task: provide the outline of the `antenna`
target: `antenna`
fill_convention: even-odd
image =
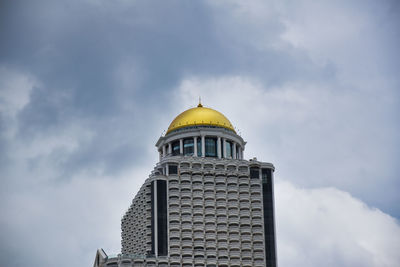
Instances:
[[[201,103],[201,96],[199,96],[199,103],[197,107],[203,107],[203,105]]]

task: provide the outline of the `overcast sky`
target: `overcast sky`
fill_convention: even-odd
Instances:
[[[276,167],[275,178],[278,257],[280,267],[295,266],[400,266],[400,72],[400,36],[399,1],[374,0],[302,1],[281,0],[261,1],[144,1],[122,0],[9,1],[3,0],[0,5],[0,263],[5,266],[92,266],[97,247],[111,254],[120,252],[120,220],[134,196],[157,162],[158,155],[154,144],[175,116],[186,109],[195,106],[200,95],[204,105],[216,109],[226,115],[247,142],[245,157],[273,163]]]

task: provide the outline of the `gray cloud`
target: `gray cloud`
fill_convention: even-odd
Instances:
[[[395,115],[399,113],[398,42],[397,12],[399,5],[392,1],[373,2],[343,1],[332,3],[265,1],[174,2],[136,1],[43,1],[32,3],[20,1],[2,2],[0,10],[0,148],[1,205],[0,258],[12,266],[24,266],[26,261],[43,266],[61,266],[57,259],[68,255],[76,266],[90,264],[96,248],[101,245],[108,251],[119,251],[119,218],[157,159],[154,143],[173,117],[194,103],[200,94],[204,103],[221,111],[242,131],[244,138],[248,140],[247,155],[274,162],[277,167],[277,178],[306,188],[336,187],[398,218],[399,154],[398,121]],[[364,265],[361,259],[343,255],[343,243],[339,242],[340,250],[321,250],[321,255],[339,254],[337,265],[356,263]],[[296,250],[304,243],[289,239],[290,227],[306,227],[307,221],[301,226],[294,224],[281,230],[283,252],[290,242]],[[311,257],[303,259],[311,266],[321,266],[318,258]],[[293,258],[287,253],[282,266],[293,264]],[[364,210],[359,218],[379,217]],[[40,240],[47,252],[37,245]],[[386,233],[382,233],[383,243],[387,238]],[[24,246],[25,255],[19,253]]]

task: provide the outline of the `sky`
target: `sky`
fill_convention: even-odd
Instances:
[[[348,0],[324,1],[301,0],[203,1],[64,0],[10,1],[2,0],[0,6],[0,260],[6,266],[92,266],[97,248],[102,248],[109,254],[120,253],[120,220],[136,193],[158,161],[155,143],[178,113],[197,105],[199,95],[204,106],[213,108],[223,113],[247,142],[245,157],[273,163],[275,167],[275,198],[278,262],[280,267],[297,266],[400,266],[400,134],[400,59],[398,49],[400,45],[399,1]]]

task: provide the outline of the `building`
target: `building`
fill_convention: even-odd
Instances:
[[[108,256],[101,248],[97,253],[94,266],[261,266],[276,267],[276,252],[274,210],[273,175],[274,167],[271,163],[261,162],[256,159],[245,160],[243,154],[246,143],[235,131],[231,123],[224,115],[217,111],[200,105],[185,111],[173,120],[164,136],[160,137],[156,144],[159,155],[159,161],[133,200],[121,223],[122,233],[122,253],[116,256]]]

